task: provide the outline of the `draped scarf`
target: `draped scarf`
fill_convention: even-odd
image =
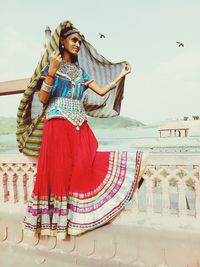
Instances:
[[[17,114],[17,130],[16,135],[19,151],[30,156],[38,156],[42,140],[45,115],[45,110],[48,104],[44,105],[40,103],[38,95],[39,90],[45,77],[44,72],[45,68],[49,65],[50,59],[50,54],[54,51],[59,51],[59,39],[61,30],[64,24],[68,23],[68,20],[60,23],[53,33],[44,53],[39,62],[29,82],[20,102]],[[82,37],[82,44],[78,56],[78,62],[80,67],[85,70],[87,74],[101,86],[103,86],[117,77],[120,73],[126,62],[125,61],[116,63],[112,63],[99,54],[93,46]],[[123,98],[125,78],[122,78],[117,84],[115,88],[111,90],[104,96],[100,96],[90,89],[88,88],[85,92],[83,98],[83,103],[86,114],[89,116],[101,118],[106,118],[116,116],[120,114],[121,104]],[[74,29],[76,28],[72,25]]]

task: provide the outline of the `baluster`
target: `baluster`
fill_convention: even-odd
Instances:
[[[162,215],[169,215],[170,213],[170,206],[169,191],[169,183],[168,179],[163,177],[162,180],[161,184],[162,188]]]
[[[12,183],[13,181],[13,189],[14,199],[14,203],[18,202],[18,195],[17,184],[18,176],[15,172],[13,175]]]
[[[23,176],[23,185],[24,199],[24,204],[26,204],[28,200],[28,191],[27,187],[28,175],[25,173]]]
[[[195,216],[197,220],[200,220],[200,181],[195,181],[195,196],[196,194],[195,201]]]
[[[12,163],[11,166],[12,166],[12,170],[13,172],[17,172],[18,165],[16,163]]]
[[[33,187],[36,181],[36,172],[33,176]]]
[[[186,186],[185,187],[185,182],[179,178],[178,181],[178,189],[179,195],[178,202],[179,216],[185,216],[187,215],[186,200],[186,194],[185,190]]]
[[[139,210],[138,197],[138,193],[137,189],[134,193],[133,197],[133,201],[132,205],[133,203],[131,210],[132,213],[137,214]]]
[[[8,184],[8,175],[9,174],[5,173],[3,175],[3,183],[4,197],[4,202],[5,202],[9,201],[9,197]]]
[[[134,193],[132,198],[126,206],[125,209],[128,213],[127,214],[129,219],[131,219],[131,218],[130,214],[134,216],[135,219],[135,214],[136,216],[139,210],[138,205],[138,196],[137,189]],[[119,218],[114,221],[118,222],[122,221],[119,219],[122,217],[118,216],[118,217]]]
[[[3,173],[4,171],[2,167],[2,164],[0,164],[0,177],[2,177],[2,187],[0,184],[0,202],[4,200],[3,197],[4,199],[3,195],[4,193],[3,186]]]
[[[153,213],[153,196],[152,191],[153,185],[152,178],[148,177],[145,181],[146,191],[146,212],[148,215],[152,215]]]

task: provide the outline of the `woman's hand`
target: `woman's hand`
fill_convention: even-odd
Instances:
[[[54,50],[50,56],[50,60],[49,73],[53,75],[55,75],[56,71],[60,68],[62,60],[61,53],[60,55],[59,51],[55,52]]]
[[[130,73],[131,73],[131,67],[129,63],[126,63],[120,74],[121,77],[122,75],[122,77]]]

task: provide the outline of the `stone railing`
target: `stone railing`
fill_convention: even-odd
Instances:
[[[0,199],[1,209],[7,209],[8,205],[14,204],[16,210],[22,209],[25,203],[26,205],[29,196],[33,187],[35,181],[37,166],[37,159],[35,158],[27,157],[16,154],[17,155],[10,155],[0,156],[0,175],[1,179],[0,192]]]
[[[144,212],[148,215],[151,215],[159,213],[163,215],[171,215],[176,214],[180,217],[193,216],[196,220],[200,220],[200,175],[199,171],[200,155],[194,154],[171,154],[150,154],[149,158],[147,162],[147,166],[140,189],[134,196],[134,204],[132,208],[134,213]],[[18,211],[26,204],[34,183],[36,175],[37,162],[37,158],[28,157],[17,154],[17,155],[0,156],[0,175],[1,179],[0,192],[0,201],[1,205],[0,209],[7,209],[7,207],[13,204]]]
[[[149,158],[147,168],[145,174],[143,175],[144,183],[143,190],[139,190],[134,196],[135,203],[134,204],[134,208],[135,212],[145,211],[149,215],[160,213],[165,216],[169,216],[175,214],[179,217],[192,216],[200,222],[200,155],[194,154],[159,154],[155,155],[152,154]]]

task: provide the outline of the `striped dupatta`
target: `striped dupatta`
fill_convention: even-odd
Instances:
[[[60,24],[53,34],[45,52],[38,64],[33,74],[20,102],[17,114],[17,130],[16,135],[19,151],[30,156],[38,156],[41,144],[44,124],[45,112],[47,105],[42,105],[39,101],[38,92],[41,87],[42,83],[45,78],[44,73],[44,69],[49,65],[50,55],[53,51],[59,51],[59,38],[62,25],[68,21],[60,23]],[[123,67],[126,62],[112,63],[107,60],[95,50],[96,49],[83,38],[83,42],[78,56],[78,60],[80,67],[84,69],[89,76],[93,79],[101,86],[106,84],[116,78],[120,73]],[[86,113],[89,116],[103,118],[116,116],[120,114],[121,102],[123,98],[124,86],[124,77],[117,84],[115,89],[111,90],[104,96],[100,96],[90,89],[86,90],[83,97],[83,102]]]

